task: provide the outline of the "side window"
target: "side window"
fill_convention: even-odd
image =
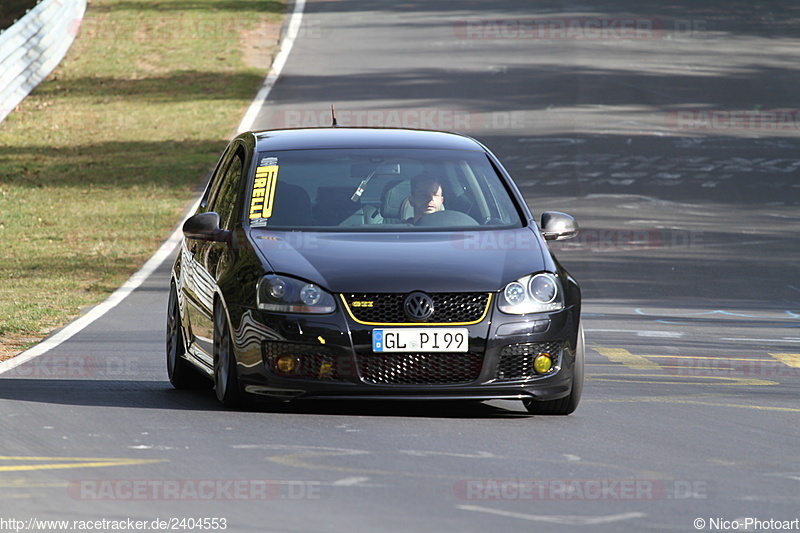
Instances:
[[[231,146],[229,146],[221,156],[210,178],[200,202],[198,213],[211,211],[209,207],[212,202],[212,199],[216,197],[220,188],[226,165],[227,165],[230,159]]]
[[[235,225],[236,219],[235,214],[239,211],[236,209],[237,197],[237,193],[240,189],[244,166],[244,155],[240,149],[231,159],[221,178],[221,182],[218,189],[212,192],[212,196],[209,203],[210,207],[209,210],[216,212],[220,215],[220,224],[223,229],[231,229]]]

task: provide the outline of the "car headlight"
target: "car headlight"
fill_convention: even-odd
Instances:
[[[332,313],[335,309],[335,301],[332,295],[317,285],[286,276],[270,274],[262,277],[257,286],[257,307],[263,310],[296,313]]]
[[[538,273],[515,280],[506,285],[498,300],[499,309],[504,313],[515,314],[523,314],[556,311],[564,308],[564,301],[560,283],[557,277],[550,273]]]

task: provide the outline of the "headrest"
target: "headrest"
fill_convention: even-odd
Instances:
[[[411,187],[409,179],[400,181],[392,181],[386,184],[381,196],[381,206],[380,213],[384,219],[390,219],[405,220],[402,215],[401,208],[404,201],[411,195]]]

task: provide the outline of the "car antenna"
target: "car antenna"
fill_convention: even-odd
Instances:
[[[331,127],[337,127],[338,125],[335,113],[334,105],[332,103],[331,106],[331,110],[332,122]]]

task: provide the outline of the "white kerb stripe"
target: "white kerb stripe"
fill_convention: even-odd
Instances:
[[[122,301],[145,281],[164,261],[181,241],[182,235],[180,226],[162,245],[148,261],[119,288],[101,303],[94,307],[84,315],[72,322],[52,336],[13,358],[0,363],[0,375],[30,360],[47,352],[63,343],[104,315]]]
[[[280,44],[280,49],[274,60],[270,71],[258,93],[246,112],[238,128],[238,134],[252,129],[259,113],[265,105],[271,91],[280,76],[300,30],[306,0],[296,0],[294,9],[289,22],[287,30]]]

